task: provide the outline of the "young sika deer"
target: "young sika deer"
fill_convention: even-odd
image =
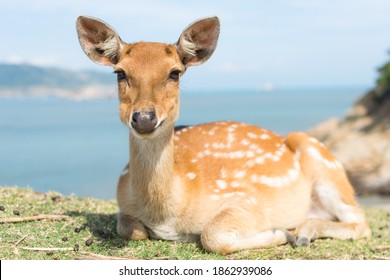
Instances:
[[[90,59],[99,64],[113,66],[118,79],[120,119],[130,130],[130,160],[119,179],[117,198],[120,210],[117,231],[125,239],[138,240],[150,238],[183,241],[199,241],[207,251],[227,253],[243,249],[273,246],[291,242],[296,245],[304,245],[317,238],[329,237],[343,239],[370,237],[370,230],[366,223],[364,213],[355,201],[354,192],[341,165],[320,142],[304,133],[291,133],[285,138],[265,129],[238,122],[218,122],[183,128],[175,131],[174,125],[179,113],[179,80],[189,66],[199,65],[207,61],[216,48],[220,27],[218,17],[212,17],[199,20],[187,27],[175,44],[143,42],[128,44],[124,43],[113,28],[98,19],[82,16],[77,19],[77,29],[81,47]]]

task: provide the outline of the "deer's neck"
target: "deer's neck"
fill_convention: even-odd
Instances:
[[[173,127],[171,131],[161,133],[158,137],[151,139],[140,139],[136,137],[130,132],[130,158],[129,171],[131,186],[134,190],[134,194],[147,210],[148,218],[153,221],[161,221],[173,215],[174,207],[174,203],[172,194],[173,190],[174,149],[173,136]]]

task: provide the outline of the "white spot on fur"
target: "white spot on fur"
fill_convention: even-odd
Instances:
[[[220,143],[216,142],[212,144],[212,147],[216,149],[224,149],[225,148],[225,144],[224,143]]]
[[[282,187],[286,184],[288,183],[288,178],[284,176],[282,177],[272,177],[264,175],[252,175],[251,178],[252,183],[257,183],[269,186],[269,187],[273,187],[278,188]]]
[[[227,153],[220,152],[216,152],[211,155],[216,158],[222,158],[237,159],[244,158],[246,156],[246,152],[242,151],[235,151],[233,152],[225,152]]]
[[[215,135],[216,130],[220,127],[217,126],[212,127],[208,132],[208,135],[212,135],[211,136]]]
[[[223,180],[216,180],[216,183],[219,189],[226,189],[227,187],[227,183]]]
[[[270,139],[270,138],[269,134],[265,133],[262,133],[264,134],[260,135],[260,139],[264,140],[269,139]]]
[[[317,139],[313,137],[310,137],[309,140],[309,142],[313,143],[317,145],[321,145],[320,146],[325,148],[325,145]]]
[[[233,172],[233,176],[237,179],[239,179],[244,178],[244,177],[246,174],[246,170],[236,170]]]
[[[317,149],[313,147],[310,147],[305,150],[313,157],[320,160],[323,158],[319,151]]]
[[[261,157],[256,157],[254,160],[256,164],[261,164],[259,165],[264,164],[265,158],[265,156]]]
[[[249,138],[256,139],[258,138],[256,134],[252,132],[248,132],[247,135]]]
[[[256,154],[252,151],[247,151],[246,153],[246,157],[251,158],[253,158],[255,155]]]
[[[226,155],[225,157],[226,153],[216,152],[214,154],[213,152],[213,157],[218,158],[222,158],[226,157]]]
[[[231,187],[236,188],[240,187],[240,183],[236,181],[232,181],[231,183]]]
[[[263,154],[264,150],[259,148],[259,150],[258,148],[255,152],[258,154]]]
[[[242,139],[240,143],[245,146],[249,145],[251,142],[244,138],[245,139]]]
[[[284,153],[283,151],[279,150],[277,150],[274,155],[276,159],[277,162]]]
[[[282,146],[282,147],[278,149],[275,153],[266,153],[261,156],[255,158],[254,161],[257,164],[264,164],[266,159],[272,160],[272,161],[276,162],[280,161],[281,157],[283,156],[286,151],[286,146]],[[260,153],[264,152],[262,150],[258,153],[262,152]]]
[[[252,183],[266,185],[270,187],[275,187],[277,188],[286,187],[290,186],[293,182],[297,180],[299,176],[299,171],[298,167],[294,164],[294,168],[288,170],[284,176],[275,176],[257,175],[255,174],[250,177]]]
[[[254,144],[251,144],[249,147],[249,149],[254,150],[258,150],[259,149],[258,145]]]
[[[238,151],[234,152],[231,152],[229,153],[231,158],[233,159],[236,158],[243,158],[245,156],[245,152],[243,151]]]
[[[282,145],[284,146],[282,146],[275,152],[275,156],[279,157],[279,158],[284,155],[284,154],[286,151],[286,146]]]
[[[298,178],[299,174],[299,172],[295,169],[290,169],[288,172],[288,176],[290,181],[294,181]]]
[[[196,178],[196,174],[192,172],[190,172],[186,174],[187,178],[191,180],[194,180]]]
[[[342,165],[337,159],[329,160],[323,157],[319,151],[314,147],[310,147],[305,150],[312,156],[312,157],[322,162],[327,168],[332,169],[341,169],[342,167]]]
[[[232,125],[227,128],[227,130],[229,133],[233,133],[237,127],[237,125],[235,124]]]
[[[221,178],[224,179],[227,177],[227,172],[225,168],[222,168],[220,174]]]
[[[231,146],[235,139],[235,137],[233,133],[229,132],[227,136],[227,142],[226,146],[227,148],[231,148]]]

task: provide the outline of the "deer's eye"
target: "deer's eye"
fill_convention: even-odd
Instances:
[[[122,70],[117,70],[113,72],[116,74],[117,74],[117,80],[120,81],[126,79],[127,79],[126,73]]]
[[[179,70],[172,70],[169,75],[169,79],[176,81],[178,81],[180,76],[181,71]]]

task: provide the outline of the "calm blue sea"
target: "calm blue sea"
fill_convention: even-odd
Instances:
[[[35,190],[44,192],[50,190],[56,191],[67,195],[74,194],[78,196],[109,199],[115,197],[117,179],[128,160],[128,129],[120,123],[117,110],[118,104],[117,99],[76,102],[50,99],[0,99],[0,185],[31,187]],[[258,125],[282,134],[295,130],[305,130],[328,118],[342,116],[358,97],[368,88],[356,87],[354,88],[274,90],[270,92],[243,90],[196,92],[183,91],[181,98],[181,111],[178,123],[187,125],[222,120],[236,120]]]

